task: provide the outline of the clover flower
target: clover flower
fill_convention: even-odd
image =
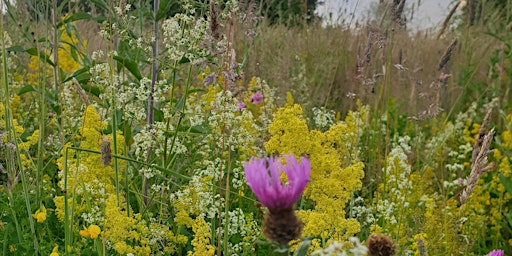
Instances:
[[[502,256],[504,255],[504,251],[502,250],[494,250],[490,252],[489,253],[487,256]]]
[[[287,164],[283,164],[282,158],[271,157],[262,159],[252,158],[244,166],[247,183],[254,193],[260,202],[268,208],[263,224],[263,232],[266,237],[279,244],[286,244],[290,241],[300,237],[302,229],[302,224],[296,216],[293,207],[295,203],[299,198],[310,179],[310,161],[305,157],[300,157],[300,164],[294,156],[290,154],[291,155],[283,157]]]
[[[258,91],[252,95],[250,100],[252,104],[258,104],[262,102],[263,100],[263,94],[259,91]]]

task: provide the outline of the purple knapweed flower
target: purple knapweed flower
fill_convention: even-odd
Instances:
[[[246,104],[242,101],[239,100],[238,103],[238,110],[240,111],[246,107]]]
[[[504,251],[502,250],[494,250],[490,252],[487,256],[502,256],[504,255]]]
[[[244,166],[247,183],[261,203],[267,207],[271,211],[283,209],[293,209],[293,205],[298,200],[310,179],[310,162],[308,158],[304,157],[300,157],[300,164],[293,154],[284,157],[286,162],[284,165],[281,157],[272,157],[260,159],[253,157]],[[282,171],[286,174],[287,182],[281,181],[281,175]]]
[[[259,91],[257,92],[252,95],[250,100],[252,104],[258,104],[262,102],[263,100],[263,94]]]

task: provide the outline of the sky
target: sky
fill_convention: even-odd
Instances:
[[[414,5],[414,13],[413,20],[407,23],[412,27],[416,29],[424,29],[441,24],[443,20],[448,14],[450,10],[455,4],[455,0],[406,0],[406,6],[410,8]],[[344,20],[350,19],[352,12],[355,19],[361,19],[368,14],[368,11],[372,3],[378,3],[378,0],[324,0],[325,4],[321,6],[319,6],[317,12],[321,15],[328,17],[329,13],[332,13],[333,20],[336,20],[340,14],[346,19]]]

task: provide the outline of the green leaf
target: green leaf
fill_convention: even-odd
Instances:
[[[98,7],[106,11],[108,11],[108,6],[106,2],[102,0],[91,0],[91,2],[95,4]]]
[[[179,61],[178,63],[181,64],[189,63],[190,61],[191,60],[183,56]]]
[[[500,174],[499,179],[500,177],[500,181],[505,188],[508,193],[512,195],[512,180],[510,178],[506,177],[502,174]]]
[[[6,49],[9,53],[9,51],[12,52],[24,52],[25,50],[22,46],[18,45],[13,46],[9,47]]]
[[[28,85],[23,87],[18,91],[17,95],[21,96],[22,95],[29,92],[36,91],[36,90],[32,85]]]
[[[164,119],[164,115],[163,111],[154,107],[153,106],[154,120],[156,122],[162,122]]]
[[[307,254],[309,247],[311,244],[311,240],[308,239],[303,241],[294,253],[293,255],[296,256],[305,256]]]
[[[57,27],[61,27],[61,26],[70,22],[74,22],[74,21],[86,19],[87,20],[91,20],[92,18],[92,16],[90,14],[86,13],[76,13],[74,14],[69,16],[57,24]]]
[[[175,0],[161,0],[159,3],[158,11],[156,17],[156,19],[157,21],[161,19],[166,17],[167,14],[173,5],[177,3],[176,2]]]
[[[137,63],[127,59],[120,56],[114,56],[113,59],[123,66],[139,80],[143,79],[142,78],[142,76],[138,68]]]
[[[24,51],[33,56],[37,56],[38,57],[42,60],[49,64],[53,67],[55,67],[55,64],[51,61],[49,56],[48,56],[44,53],[43,52],[39,52],[36,48],[29,48],[31,49],[27,49]]]

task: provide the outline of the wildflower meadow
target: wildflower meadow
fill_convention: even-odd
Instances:
[[[322,17],[313,10],[320,1],[222,0],[75,0],[2,0],[0,20],[0,255],[185,255],[190,256],[253,255],[420,255],[512,255],[512,60],[512,0],[451,1],[442,23],[421,31],[409,25],[422,1],[377,0],[363,20],[340,10],[338,21]]]

